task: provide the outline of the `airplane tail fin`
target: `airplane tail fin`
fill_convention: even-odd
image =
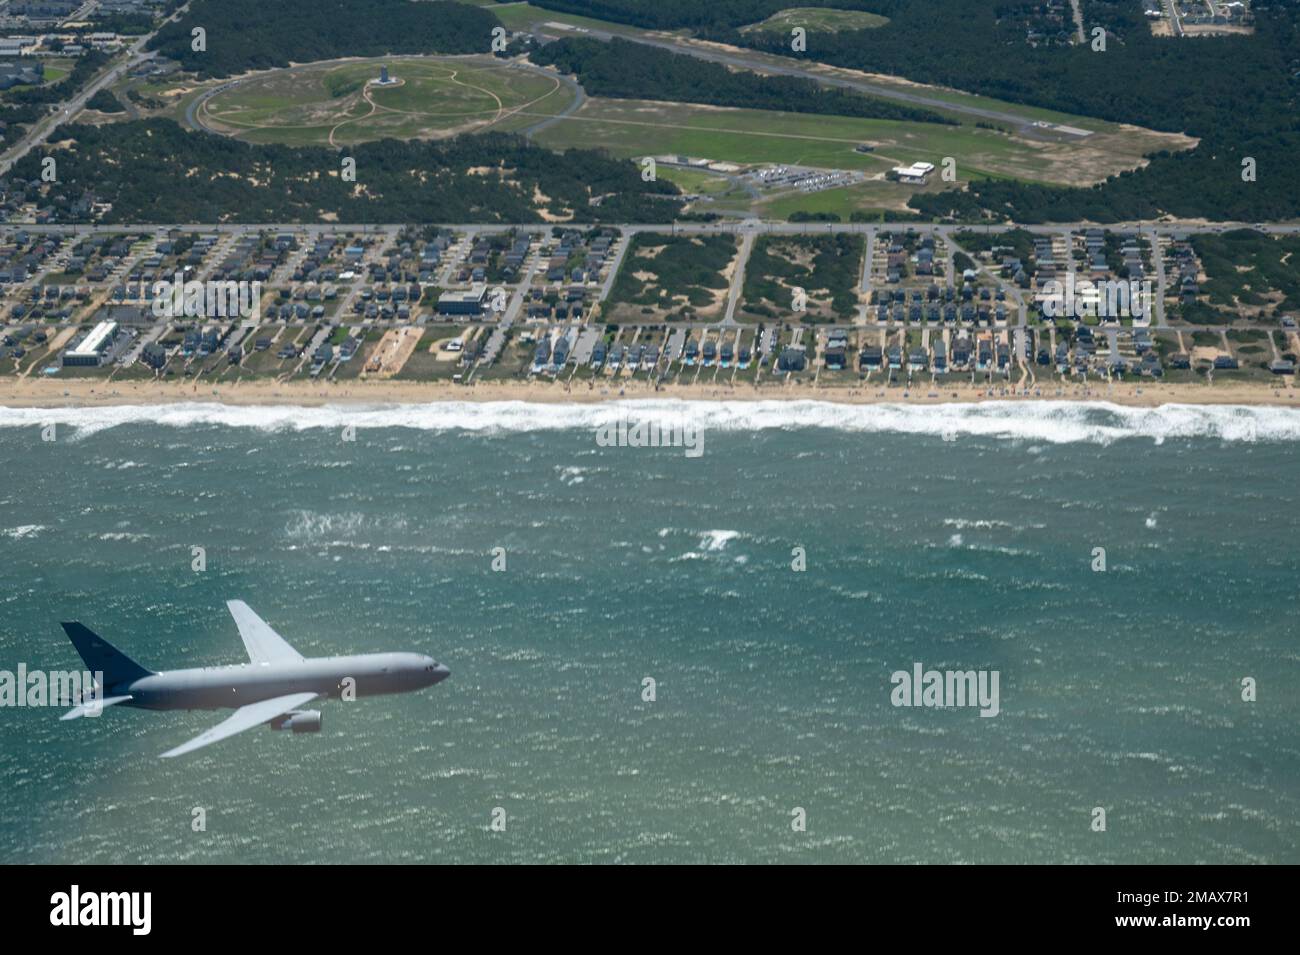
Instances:
[[[150,675],[153,672],[143,667],[119,651],[101,637],[79,622],[63,622],[62,626],[90,672],[103,672],[104,689]]]

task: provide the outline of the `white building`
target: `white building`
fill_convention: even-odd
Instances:
[[[65,352],[62,363],[66,366],[98,366],[114,340],[118,326],[116,321],[104,321],[97,324],[77,346]]]
[[[908,166],[893,167],[893,171],[901,182],[913,184],[924,184],[926,179],[935,169],[933,164],[925,162],[916,162]]]

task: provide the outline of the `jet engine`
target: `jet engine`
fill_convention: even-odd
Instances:
[[[319,710],[302,710],[298,711],[292,711],[270,722],[271,728],[277,730],[291,730],[295,733],[309,733],[320,732],[322,728],[322,716]]]

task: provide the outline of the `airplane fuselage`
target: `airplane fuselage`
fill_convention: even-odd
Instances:
[[[348,686],[354,689],[357,697],[416,691],[444,680],[449,671],[429,657],[414,653],[396,652],[301,659],[297,661],[250,663],[228,666],[185,669],[155,673],[106,688],[106,696],[130,694],[131,700],[122,705],[159,710],[179,710],[237,708],[252,703],[309,691],[325,697],[341,697]]]

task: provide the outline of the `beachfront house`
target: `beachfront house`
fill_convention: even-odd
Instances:
[[[800,346],[790,345],[783,349],[778,359],[777,370],[787,372],[796,372],[803,371],[806,366],[806,356],[805,349]]]

